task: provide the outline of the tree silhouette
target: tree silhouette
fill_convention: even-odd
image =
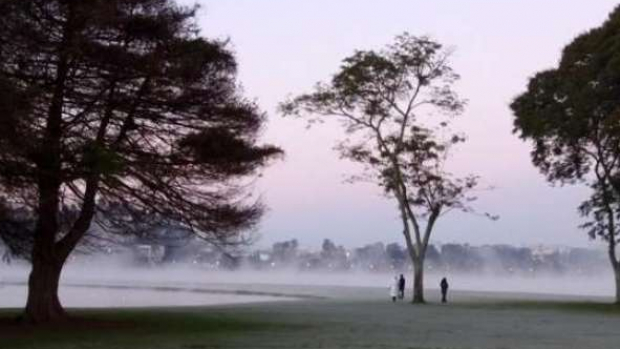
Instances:
[[[449,132],[450,117],[461,114],[465,104],[451,88],[458,77],[448,64],[449,53],[438,43],[428,38],[402,34],[384,51],[358,51],[344,60],[340,70],[329,83],[317,85],[315,92],[299,96],[281,105],[284,115],[306,115],[312,122],[336,119],[342,123],[348,135],[338,146],[344,157],[364,165],[368,179],[384,188],[387,194],[395,199],[401,218],[407,248],[414,265],[414,287],[413,302],[424,303],[423,277],[425,256],[434,227],[440,216],[452,210],[471,211],[468,203],[474,199],[468,195],[477,185],[476,176],[457,178],[445,169],[445,164],[454,145],[465,141],[463,136]]]
[[[579,36],[564,49],[558,68],[540,72],[530,80],[527,91],[516,99],[511,106],[515,114],[515,130],[522,138],[533,142],[532,161],[547,177],[549,181],[567,184],[585,183],[592,188],[592,196],[580,206],[580,212],[593,220],[584,225],[592,238],[601,238],[607,242],[609,258],[615,272],[616,284],[616,302],[620,304],[620,263],[616,250],[620,237],[617,221],[620,210],[620,121],[620,22],[620,7],[614,11],[603,25]]]
[[[95,220],[104,227],[130,226],[140,217],[156,215],[179,224],[212,243],[224,246],[239,243],[243,237],[239,232],[253,226],[261,215],[262,205],[247,194],[245,181],[239,181],[259,169],[281,151],[273,146],[256,146],[257,137],[265,118],[255,104],[241,97],[236,81],[236,61],[224,43],[201,37],[194,22],[195,8],[182,7],[169,0],[5,0],[0,3],[0,103],[0,193],[3,199],[3,212],[24,211],[34,219],[31,229],[34,239],[31,254],[32,265],[25,318],[36,323],[53,321],[65,315],[58,298],[58,283],[63,264]],[[76,211],[76,215],[63,220],[60,214],[66,208]]]

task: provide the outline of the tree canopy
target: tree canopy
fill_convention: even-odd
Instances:
[[[592,238],[600,237],[609,243],[609,252],[611,261],[617,274],[618,290],[617,299],[620,303],[620,262],[617,258],[615,249],[620,236],[616,222],[620,211],[620,7],[613,11],[604,24],[577,37],[564,50],[558,67],[538,73],[530,80],[527,91],[515,99],[511,106],[515,114],[515,130],[523,139],[533,141],[532,159],[534,164],[547,176],[549,181],[564,183],[587,183],[592,189],[592,196],[580,206],[581,213],[593,219],[584,225]]]
[[[470,194],[477,184],[476,176],[456,177],[446,169],[445,164],[453,147],[466,139],[461,135],[450,131],[450,120],[462,112],[466,103],[454,92],[453,85],[460,78],[449,65],[450,51],[428,37],[417,37],[406,33],[397,37],[393,44],[380,51],[369,50],[356,52],[344,60],[339,70],[328,83],[318,84],[313,93],[301,95],[283,104],[281,109],[285,115],[304,115],[312,122],[338,120],[348,133],[338,147],[343,157],[362,164],[366,170],[363,177],[381,186],[390,197],[396,199],[409,252],[416,268],[414,298],[415,302],[424,302],[422,283],[423,262],[434,225],[441,215],[455,209],[471,212],[469,204],[474,198]]]
[[[3,213],[19,210],[31,215],[34,240],[31,288],[38,266],[47,264],[61,266],[95,220],[103,227],[128,227],[142,217],[154,215],[178,223],[212,243],[223,245],[239,242],[239,232],[256,224],[263,209],[259,201],[250,200],[243,178],[254,173],[280,152],[277,147],[257,145],[258,137],[265,118],[255,103],[243,97],[236,81],[237,63],[226,42],[207,39],[201,36],[194,22],[196,8],[181,7],[169,0],[35,0],[31,1],[7,0],[0,3],[3,17],[0,23],[0,195],[4,201]],[[59,213],[66,208],[78,213],[63,221]]]

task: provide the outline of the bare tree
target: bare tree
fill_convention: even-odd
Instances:
[[[348,136],[337,146],[344,157],[364,165],[366,177],[384,188],[387,194],[395,199],[402,222],[403,231],[409,255],[414,265],[413,303],[424,303],[423,275],[426,252],[437,221],[442,215],[453,210],[471,211],[468,203],[476,198],[468,195],[477,185],[477,177],[456,178],[444,166],[454,145],[465,141],[464,137],[450,132],[449,125],[451,118],[462,113],[465,103],[451,88],[458,77],[448,64],[449,53],[438,43],[426,37],[415,37],[406,33],[397,37],[394,44],[381,51],[358,51],[344,61],[339,72],[326,84],[318,84],[314,93],[301,95],[281,105],[284,115],[305,115],[313,122],[337,119],[342,123]]]

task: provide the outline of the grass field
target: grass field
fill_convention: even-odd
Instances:
[[[74,320],[67,324],[40,329],[29,328],[11,323],[18,313],[15,309],[0,312],[0,348],[67,349],[73,348],[98,349],[160,349],[271,348],[335,348],[472,349],[549,348],[612,349],[620,343],[620,308],[608,304],[568,300],[494,299],[488,295],[457,295],[452,303],[445,305],[433,303],[422,306],[414,306],[405,302],[393,304],[384,299],[382,290],[342,288],[330,299],[308,299],[295,301],[204,307],[90,310],[70,310]]]
[[[25,327],[13,322],[17,314],[14,310],[0,313],[0,348],[137,348],[181,348],[194,349],[227,347],[227,339],[236,337],[247,338],[259,333],[275,333],[283,331],[299,331],[300,326],[254,319],[242,315],[196,308],[171,308],[167,309],[124,309],[88,311],[89,310],[71,310],[72,318],[68,323],[40,328]]]
[[[535,311],[557,311],[564,312],[568,314],[572,314],[581,313],[594,315],[595,314],[605,316],[620,316],[620,305],[600,302],[568,301],[543,301],[528,300],[524,301],[505,301],[492,303],[466,304],[460,306],[465,307],[483,309],[508,310]]]

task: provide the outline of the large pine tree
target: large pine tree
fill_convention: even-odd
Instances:
[[[170,0],[5,0],[0,3],[0,180],[3,218],[11,221],[12,212],[31,224],[22,225],[24,241],[34,236],[31,252],[32,267],[25,318],[36,323],[53,321],[66,315],[58,299],[58,283],[64,263],[94,222],[103,217],[102,227],[132,225],[138,217],[153,216],[173,221],[214,243],[226,245],[238,241],[240,231],[255,224],[262,211],[260,203],[245,201],[247,194],[237,180],[253,173],[281,151],[273,146],[257,146],[257,136],[265,120],[256,105],[241,97],[236,80],[236,61],[224,42],[201,38],[194,21],[196,9],[178,6]]]

